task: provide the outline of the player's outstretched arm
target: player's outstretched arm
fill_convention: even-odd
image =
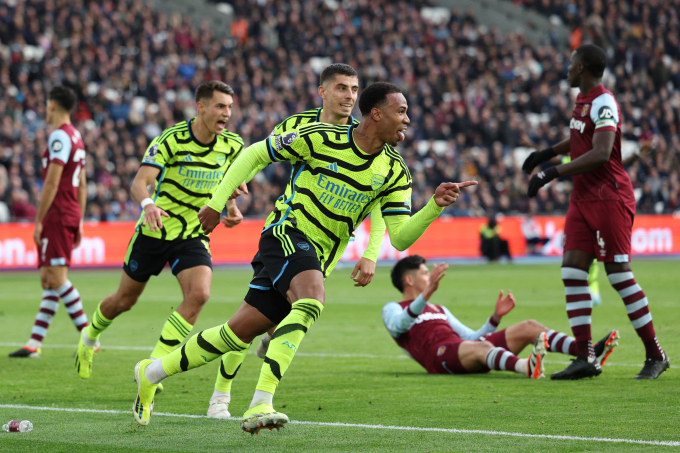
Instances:
[[[163,228],[162,217],[170,217],[165,211],[157,207],[155,203],[150,197],[147,187],[154,183],[160,172],[160,167],[149,165],[142,165],[139,170],[132,183],[130,193],[133,199],[142,207],[144,214],[142,225],[148,225],[150,231],[159,231]]]
[[[223,179],[208,204],[199,210],[198,217],[203,229],[206,234],[210,233],[220,222],[220,215],[228,200],[251,173],[255,169],[260,165],[272,162],[267,151],[266,139],[256,143],[245,149],[228,169]]]
[[[411,246],[426,230],[433,221],[437,218],[444,208],[452,204],[457,200],[461,193],[462,188],[470,186],[477,185],[478,181],[467,181],[459,183],[443,183],[439,185],[430,201],[417,213],[411,217],[404,215],[392,215],[384,217],[390,237],[391,244],[398,250],[402,251]]]

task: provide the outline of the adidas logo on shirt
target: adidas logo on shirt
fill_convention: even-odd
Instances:
[[[337,164],[335,162],[325,167],[327,169],[332,170],[330,171],[336,172],[338,171]]]
[[[187,155],[184,159],[181,160],[184,162],[192,162],[192,160],[191,155]]]

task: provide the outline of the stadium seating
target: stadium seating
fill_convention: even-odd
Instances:
[[[0,6],[0,221],[26,216],[26,200],[36,204],[41,182],[40,156],[46,147],[45,96],[51,87],[63,83],[75,89],[81,99],[73,118],[87,148],[88,206],[86,220],[127,220],[137,218],[140,208],[130,200],[128,189],[146,145],[161,130],[194,114],[193,88],[203,80],[222,79],[233,86],[238,96],[229,129],[240,134],[247,144],[262,139],[286,116],[319,105],[317,68],[333,61],[347,62],[359,70],[362,86],[377,80],[390,80],[403,87],[410,104],[411,125],[406,142],[399,147],[413,173],[415,210],[424,205],[439,181],[475,178],[483,183],[447,211],[448,215],[481,216],[496,212],[565,213],[570,193],[570,181],[560,181],[531,201],[526,198],[527,177],[522,174],[515,149],[530,140],[542,146],[559,141],[567,130],[572,104],[565,79],[570,50],[533,46],[522,34],[501,34],[457,10],[436,24],[420,16],[424,1],[347,2],[349,9],[331,9],[337,2],[307,1],[230,1],[236,14],[230,37],[218,38],[206,23],[197,28],[189,18],[164,13],[139,0],[112,2],[56,0],[28,0]],[[677,0],[644,6],[644,1],[620,2],[595,10],[581,7],[590,1],[529,0],[522,3],[546,14],[558,14],[569,27],[581,29],[581,42],[591,41],[607,49],[611,65],[604,82],[616,93],[621,105],[626,140],[654,139],[655,152],[643,156],[629,170],[638,198],[638,212],[672,212],[679,208],[678,155],[680,151],[680,65],[679,22],[670,9],[679,7]],[[245,216],[265,217],[288,179],[285,167],[274,164],[252,183],[251,194],[240,201]],[[629,11],[618,11],[619,5],[631,3]]]

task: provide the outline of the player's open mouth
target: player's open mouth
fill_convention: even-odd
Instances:
[[[353,105],[351,104],[340,104],[340,106],[344,108],[351,109],[353,108]]]
[[[405,140],[405,134],[406,128],[403,129],[399,130],[398,129],[397,134],[400,142]]]
[[[226,126],[227,122],[225,121],[218,121],[217,123],[217,127],[221,129],[224,129]]]

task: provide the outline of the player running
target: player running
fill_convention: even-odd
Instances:
[[[100,303],[93,316],[92,323],[81,336],[76,357],[76,370],[81,378],[89,378],[92,370],[93,347],[103,331],[108,328],[116,317],[134,306],[152,275],[159,275],[167,262],[178,280],[183,294],[183,302],[170,316],[164,325],[151,357],[159,358],[174,350],[187,337],[210,294],[212,267],[208,236],[202,232],[196,214],[208,201],[222,179],[227,169],[243,149],[243,141],[239,136],[225,130],[232,111],[234,90],[228,85],[218,80],[198,85],[195,94],[198,116],[169,128],[151,142],[144,156],[140,169],[131,185],[131,196],[139,203],[143,210],[127,250],[120,287]],[[227,228],[239,224],[243,217],[233,201],[227,201],[228,216],[221,219]],[[155,183],[156,187],[152,200],[147,187]]]
[[[43,292],[42,301],[32,329],[31,339],[20,349],[8,355],[12,357],[40,358],[41,346],[50,324],[59,307],[59,298],[63,302],[77,330],[82,331],[88,324],[78,290],[73,286],[68,277],[72,249],[79,246],[83,232],[82,222],[87,200],[86,176],[83,170],[86,154],[80,133],[70,122],[70,113],[76,105],[77,97],[71,89],[58,85],[49,92],[45,118],[53,129],[48,140],[48,146],[43,155],[43,186],[37,211],[33,238],[38,250],[38,264]]]
[[[533,198],[540,188],[557,177],[573,176],[574,186],[566,219],[564,254],[561,273],[565,287],[568,319],[578,346],[578,358],[564,370],[552,375],[550,379],[578,379],[600,375],[602,371],[592,347],[591,326],[592,300],[588,285],[588,270],[594,258],[603,262],[610,282],[623,300],[630,320],[645,347],[646,360],[642,369],[635,379],[655,379],[670,366],[668,357],[661,348],[657,340],[647,299],[640,285],[636,283],[630,264],[632,226],[635,212],[635,199],[631,182],[621,162],[621,132],[620,109],[611,92],[602,86],[602,77],[606,64],[606,53],[596,45],[583,45],[572,53],[568,74],[569,85],[580,89],[570,123],[570,137],[548,149],[531,153],[522,166],[528,174],[538,165],[559,154],[570,153],[571,162],[551,167],[534,175],[529,182],[528,196]]]
[[[364,90],[359,101],[362,119],[358,126],[335,126],[319,123],[306,125],[282,135],[275,135],[248,148],[229,170],[209,204],[198,213],[205,232],[210,232],[219,223],[219,214],[230,193],[256,168],[263,163],[286,160],[293,163],[293,178],[267,220],[260,241],[259,250],[263,264],[261,271],[251,282],[245,299],[233,317],[223,325],[205,330],[190,338],[184,346],[159,360],[141,360],[134,369],[139,391],[133,405],[134,418],[139,424],[148,425],[157,384],[166,377],[201,366],[227,352],[245,350],[255,337],[277,326],[267,352],[252,402],[241,423],[242,430],[254,433],[263,428],[281,427],[289,421],[287,416],[274,410],[272,404],[273,395],[306,333],[322,312],[325,300],[324,279],[330,274],[343,252],[354,229],[376,205],[380,204],[392,245],[401,251],[412,245],[445,208],[456,201],[462,187],[478,184],[474,181],[441,184],[428,204],[411,217],[411,176],[403,160],[392,147],[402,141],[409,122],[406,99],[397,85],[378,81]]]
[[[514,308],[515,300],[510,290],[505,298],[502,289],[496,304],[494,313],[479,330],[474,331],[463,324],[444,306],[428,303],[449,266],[445,264],[435,265],[431,274],[426,265],[426,260],[420,256],[414,255],[401,259],[391,271],[392,284],[402,293],[401,303],[391,302],[382,308],[382,319],[389,333],[406,353],[424,367],[429,373],[452,374],[484,373],[493,370],[514,371],[534,380],[545,376],[543,358],[547,351],[558,352],[575,356],[577,351],[575,339],[560,332],[551,330],[534,320],[526,320],[496,332],[502,318]],[[603,364],[618,343],[619,334],[615,329],[595,345],[595,351],[599,362]],[[533,349],[529,359],[520,359],[516,355],[533,342]]]
[[[351,66],[344,64],[332,64],[324,69],[320,75],[319,94],[323,100],[323,107],[310,110],[290,116],[279,124],[272,132],[272,136],[292,131],[302,125],[316,122],[337,125],[358,125],[359,121],[353,118],[351,113],[357,99],[358,89],[358,74]],[[232,414],[227,410],[231,399],[230,393],[233,380],[245,358],[247,350],[242,352],[230,352],[223,355],[217,377],[213,394],[210,399],[207,416],[213,418],[229,418]],[[356,264],[351,276],[357,286],[364,287],[370,283],[375,273],[375,267],[385,233],[385,226],[380,210],[377,204],[371,213],[371,227],[369,243],[362,257]],[[259,253],[252,260],[252,266],[257,276],[263,265]],[[267,165],[263,163],[249,176],[248,181]],[[270,338],[269,333],[262,338],[261,345],[267,345]]]

